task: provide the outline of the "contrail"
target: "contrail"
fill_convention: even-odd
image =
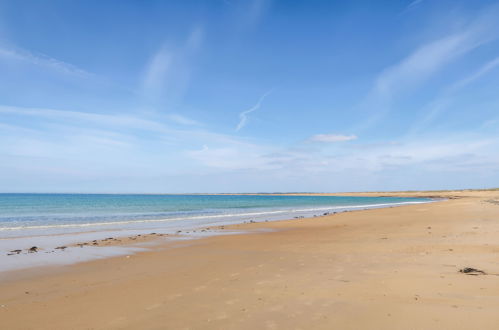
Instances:
[[[273,90],[269,90],[269,91],[262,95],[254,106],[249,109],[244,111],[239,114],[240,120],[235,130],[238,131],[245,126],[248,119],[248,114],[260,108],[261,105],[263,101],[272,91]]]

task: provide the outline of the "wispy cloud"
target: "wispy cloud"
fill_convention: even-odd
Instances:
[[[422,0],[415,0],[411,2],[410,2],[408,6],[406,7],[408,8],[412,8],[422,3],[424,1]]]
[[[68,134],[75,129],[84,128],[88,130],[98,130],[112,134],[126,134],[134,136],[138,139],[151,138],[163,141],[181,141],[185,146],[192,145],[210,144],[220,146],[245,147],[249,145],[242,138],[210,131],[202,128],[202,124],[178,114],[169,114],[165,115],[159,114],[133,114],[111,113],[106,114],[54,109],[0,106],[1,118],[6,120],[13,119],[21,124],[11,127],[10,131],[14,133],[23,127],[51,133],[52,128],[56,131],[63,131]],[[187,127],[178,128],[166,123],[176,123]]]
[[[420,5],[421,5],[424,0],[413,0],[408,4],[402,12],[401,14],[404,14],[416,8]]]
[[[203,124],[197,121],[178,114],[169,114],[165,116],[173,122],[183,125],[194,126],[200,126]]]
[[[413,87],[427,79],[458,57],[462,56],[483,45],[495,40],[499,37],[497,17],[499,13],[499,7],[491,7],[488,11],[478,17],[470,22],[459,32],[450,34],[442,38],[427,43],[419,47],[400,62],[389,67],[382,72],[378,77],[375,83],[373,93],[386,97],[390,97],[404,89]]]
[[[38,66],[50,69],[56,71],[60,73],[79,76],[83,77],[87,77],[93,75],[88,72],[73,65],[42,54],[37,54],[24,50],[0,45],[0,59],[14,61],[24,62],[29,64]]]
[[[413,123],[409,134],[414,134],[426,128],[453,105],[457,94],[469,85],[475,82],[492,71],[499,66],[499,57],[497,57],[482,65],[482,66],[470,74],[445,88],[430,103],[423,108],[421,112],[423,113],[422,117]]]
[[[357,139],[357,135],[351,135],[331,134],[318,134],[309,138],[308,141],[315,142],[320,142],[331,143],[348,141]]]
[[[269,91],[262,95],[254,106],[249,109],[242,112],[239,115],[240,120],[235,130],[238,131],[243,128],[246,124],[248,120],[248,115],[253,112],[257,110],[261,107],[263,101],[270,93],[271,95],[272,90],[269,90]]]
[[[457,32],[450,33],[444,37],[423,44],[400,61],[386,68],[378,75],[372,88],[359,107],[371,112],[370,116],[356,127],[356,131],[364,130],[372,126],[388,114],[392,109],[393,103],[414,91],[440,71],[457,59],[468,54],[472,51],[499,38],[498,28],[499,24],[496,18],[499,13],[498,7],[490,7],[487,11],[477,16]]]
[[[322,144],[302,144],[295,148],[277,146],[267,143],[257,143],[232,136],[197,129],[174,129],[157,120],[164,117],[145,118],[119,114],[97,114],[47,109],[0,107],[1,121],[12,119],[17,124],[0,124],[0,180],[12,183],[12,188],[21,183],[28,187],[33,187],[29,182],[37,182],[36,178],[51,178],[66,187],[72,187],[75,181],[82,188],[88,180],[103,182],[122,182],[124,177],[136,183],[147,182],[143,187],[144,191],[163,191],[173,189],[164,178],[181,175],[193,182],[186,189],[192,191],[200,189],[198,179],[204,174],[214,177],[233,174],[238,184],[231,189],[248,189],[240,183],[246,178],[257,189],[272,189],[262,178],[280,180],[291,190],[297,188],[316,190],[323,186],[325,190],[344,189],[366,189],[365,182],[354,183],[360,172],[363,179],[374,182],[386,173],[403,183],[407,175],[392,176],[392,172],[411,173],[415,170],[430,173],[442,171],[466,171],[462,173],[493,173],[499,165],[499,155],[495,151],[499,146],[498,138],[467,134],[427,137],[416,137],[396,143],[374,144],[361,149],[352,148],[350,144],[337,143],[333,150]],[[319,142],[336,142],[354,140],[354,135],[322,134],[312,138]],[[385,182],[379,182],[377,187],[392,188]],[[315,182],[312,186],[300,186],[300,182]],[[17,176],[17,182],[10,179],[14,172]],[[210,189],[220,189],[215,184]],[[337,182],[345,182],[340,188]]]
[[[75,111],[40,108],[32,108],[5,106],[0,106],[0,113],[12,115],[43,118],[52,122],[63,121],[68,121],[73,123],[78,122],[85,124],[101,125],[111,127],[121,126],[122,127],[129,127],[139,129],[167,132],[167,127],[164,125],[151,120],[141,118],[129,115],[115,114],[105,114]]]
[[[268,9],[270,6],[271,1],[269,0],[253,0],[248,2],[249,7],[247,11],[248,15],[247,19],[250,24],[254,24],[259,21]]]
[[[153,54],[146,64],[144,72],[141,78],[141,92],[148,103],[156,104],[165,102],[170,103],[177,101],[184,93],[189,83],[191,72],[191,62],[192,57],[201,46],[204,36],[204,29],[198,26],[192,29],[183,42],[179,45],[171,45],[166,42]]]
[[[477,70],[470,75],[464,78],[452,85],[449,89],[449,90],[454,91],[458,90],[472,83],[488,73],[494,69],[499,66],[499,57],[496,57],[486,63]]]
[[[143,79],[142,86],[142,90],[150,97],[160,94],[164,86],[166,78],[168,71],[171,67],[173,59],[173,54],[163,45],[158,52],[153,55],[147,66]]]
[[[186,151],[186,155],[208,167],[217,169],[230,170],[250,169],[263,170],[274,168],[276,167],[268,163],[266,159],[262,157],[269,149],[269,147],[248,143],[245,143],[243,148],[239,145],[224,144],[223,146],[211,147],[204,145],[201,149],[197,150]]]
[[[407,57],[397,64],[384,70],[377,78],[373,92],[376,96],[388,99],[404,89],[411,87],[423,81],[436,72],[455,57],[478,46],[481,43],[470,38],[469,33],[459,33],[432,42],[422,46]]]

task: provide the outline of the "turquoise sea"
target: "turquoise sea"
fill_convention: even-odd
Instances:
[[[368,208],[382,207],[430,201],[427,199],[391,197],[306,196],[277,195],[132,195],[110,194],[0,194],[0,237],[24,236],[26,234],[45,234],[94,230],[98,229],[177,228],[188,226],[211,224],[234,223],[246,221],[257,221],[287,219],[295,217],[321,215],[325,213]]]

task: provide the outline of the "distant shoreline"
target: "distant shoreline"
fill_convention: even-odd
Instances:
[[[402,195],[411,194],[445,193],[460,192],[476,192],[499,191],[499,188],[475,188],[473,189],[458,189],[436,190],[421,190],[377,191],[363,191],[341,192],[255,192],[253,193],[249,192],[233,193],[235,192],[219,193],[205,193],[201,192],[195,193],[137,193],[129,192],[131,193],[111,192],[0,192],[0,195],[11,194],[52,194],[57,195],[70,194],[93,195],[315,195],[319,196],[321,195],[328,196],[326,195],[337,196],[359,196],[370,195],[382,197],[385,196],[393,196],[393,194],[404,194]]]

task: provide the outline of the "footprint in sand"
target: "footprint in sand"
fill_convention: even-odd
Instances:
[[[183,296],[183,294],[174,294],[167,297],[169,298],[167,299],[172,300]]]
[[[223,320],[228,318],[228,315],[225,313],[223,313],[216,316],[217,321],[218,320]]]
[[[277,328],[277,324],[276,322],[271,320],[267,320],[265,323],[265,327],[268,329],[275,329]]]
[[[225,301],[225,304],[230,305],[232,305],[239,301],[238,299],[231,299],[233,300],[229,300]]]
[[[199,287],[194,288],[194,291],[199,291],[203,290],[207,288],[207,286],[203,285],[201,286],[197,286]]]
[[[158,304],[154,304],[149,306],[144,309],[146,310],[152,310],[157,308],[161,306],[163,304],[159,303]]]

